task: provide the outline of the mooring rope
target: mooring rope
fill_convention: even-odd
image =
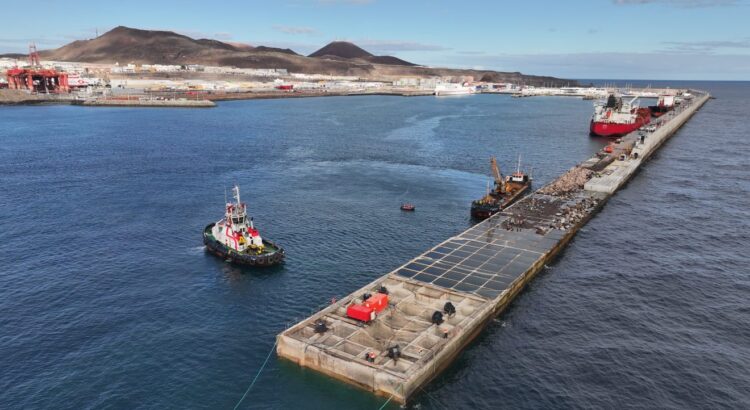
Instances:
[[[378,410],[383,410],[389,403],[392,400],[395,395],[395,393],[393,393],[388,399],[385,403],[384,402]],[[396,387],[396,391],[400,388],[403,390],[404,383],[403,382],[397,386]]]
[[[249,386],[241,398],[234,407],[234,410],[238,408],[254,385],[261,373],[264,369],[274,350],[277,344],[278,340],[277,339],[268,354],[265,360],[260,368]]]
[[[378,410],[383,410],[386,406],[391,401],[394,396],[395,395],[391,395],[388,399]]]
[[[437,403],[439,408],[446,408],[437,398],[431,397],[433,396],[424,389],[425,388],[420,387],[420,389],[426,396],[431,403],[433,402],[433,400]]]

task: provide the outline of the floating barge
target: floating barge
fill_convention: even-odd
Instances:
[[[623,137],[605,160],[599,155],[577,165],[556,180],[499,213],[430,249],[412,260],[277,335],[277,354],[281,357],[401,403],[405,402],[449,365],[453,360],[484,328],[486,324],[505,309],[532,278],[562,250],[578,231],[633,174],[644,161],[709,99],[708,93],[696,91],[696,97],[691,103],[665,115],[659,128],[642,135],[637,132]],[[383,287],[387,288],[389,304],[375,319],[365,324],[348,316],[346,308],[361,301],[363,294],[381,292]],[[447,311],[447,301],[455,308],[452,314]],[[436,312],[441,312],[442,320],[435,321]],[[400,354],[394,355],[394,346]]]
[[[531,176],[521,171],[520,164],[520,154],[519,157],[517,170],[512,174],[504,177],[501,173],[495,157],[491,157],[490,161],[492,174],[494,179],[494,188],[490,189],[488,185],[488,194],[478,200],[473,201],[471,205],[470,212],[472,218],[479,220],[485,219],[513,204],[530,190],[532,181]]]

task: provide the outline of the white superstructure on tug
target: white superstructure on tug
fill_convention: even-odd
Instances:
[[[254,227],[252,217],[250,217],[248,221],[246,204],[241,202],[239,188],[238,186],[234,186],[232,190],[235,203],[227,203],[226,206],[225,218],[215,224],[212,230],[213,235],[216,240],[228,247],[238,252],[244,252],[247,250],[262,252],[264,247],[262,239],[259,233]]]
[[[232,189],[233,197],[235,201],[226,203],[225,216],[222,220],[207,226],[204,230],[204,241],[208,251],[237,263],[251,265],[268,266],[282,261],[284,256],[284,250],[272,242],[262,238],[259,232],[254,226],[252,217],[248,217],[246,204],[241,201],[239,187],[235,185]]]

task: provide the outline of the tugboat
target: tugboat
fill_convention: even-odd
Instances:
[[[206,226],[203,232],[203,239],[207,251],[216,255],[230,262],[241,265],[265,267],[275,265],[283,261],[285,253],[283,248],[269,240],[262,238],[254,226],[252,216],[248,220],[246,204],[240,201],[240,190],[236,184],[232,190],[235,203],[226,203],[226,210],[224,219]]]
[[[530,190],[532,179],[529,175],[521,171],[520,158],[519,154],[518,166],[516,172],[504,178],[500,171],[495,156],[490,158],[491,169],[494,179],[494,189],[488,191],[487,195],[480,199],[472,202],[471,209],[471,217],[478,219],[485,219],[506,208],[518,200]]]

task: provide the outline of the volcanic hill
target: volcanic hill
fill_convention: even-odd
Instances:
[[[533,85],[541,84],[574,85],[575,81],[546,77],[482,70],[436,68],[417,65],[392,56],[376,56],[350,42],[334,41],[306,57],[288,49],[224,42],[211,39],[196,39],[170,31],[144,30],[119,26],[93,39],[75,41],[56,49],[40,51],[40,55],[44,60],[101,63],[179,64],[198,64],[216,66],[231,66],[243,68],[283,68],[291,72],[314,74],[354,76],[369,79],[386,81],[405,76],[472,76],[476,79],[489,78],[499,82],[505,81]]]

